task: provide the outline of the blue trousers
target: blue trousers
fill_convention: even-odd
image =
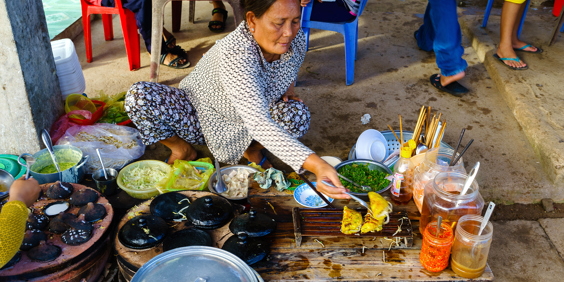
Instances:
[[[464,50],[461,44],[461,32],[457,15],[457,7],[456,0],[429,0],[424,17],[424,23],[420,28],[416,35],[418,45],[422,50],[429,51],[434,51],[436,56],[436,62],[443,76],[451,76],[459,73],[465,70],[468,66],[466,61],[462,57]]]

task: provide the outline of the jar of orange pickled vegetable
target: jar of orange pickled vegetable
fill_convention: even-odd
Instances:
[[[435,221],[428,224],[423,234],[423,241],[420,256],[420,261],[424,268],[431,272],[438,272],[443,270],[449,265],[449,258],[454,236],[452,229],[448,223],[441,223],[440,231],[437,230],[437,222]]]

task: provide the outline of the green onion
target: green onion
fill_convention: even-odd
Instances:
[[[370,164],[361,164],[353,163],[340,168],[339,169],[339,173],[344,176],[360,185],[365,185],[371,187],[370,191],[365,191],[355,186],[351,183],[341,178],[340,179],[342,184],[348,189],[352,192],[362,193],[371,191],[375,192],[379,191],[385,188],[389,185],[390,181],[385,178],[389,176],[389,174],[382,172],[378,170],[372,170],[367,166]]]

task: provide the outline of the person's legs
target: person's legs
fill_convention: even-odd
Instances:
[[[424,23],[415,34],[415,37],[417,41],[418,46],[421,50],[428,51],[433,51],[433,44],[435,36],[435,31],[433,26],[431,17],[430,12],[431,6],[431,2],[428,2],[424,16]]]
[[[513,39],[517,37],[516,34],[518,27],[519,16],[521,10],[524,6],[524,4],[519,4],[505,1],[502,9],[501,19],[500,38],[500,42],[497,51],[497,55],[501,58],[518,58],[513,48]],[[515,61],[508,60],[503,62],[512,67],[518,68],[522,68],[528,66],[520,60],[518,61]]]
[[[512,34],[512,47],[515,49],[519,49],[529,44],[527,44],[527,43],[520,40],[519,41],[518,34],[519,24],[521,19],[522,19],[524,11],[527,5],[526,0],[522,0],[524,1],[521,5],[515,22],[514,27]],[[530,46],[528,47],[523,49],[523,51],[536,52],[538,48],[534,46]]]
[[[224,17],[222,13],[216,13],[212,15],[212,18],[210,22],[221,22],[226,23],[224,22],[228,19],[224,18]],[[212,1],[213,7],[213,9],[221,9],[225,10],[226,8],[222,1]],[[221,29],[222,26],[220,25],[211,25],[210,28],[215,29]]]
[[[309,109],[304,103],[297,101],[291,100],[287,102],[280,101],[270,106],[270,116],[277,124],[291,134],[294,138],[298,139],[304,136],[309,129],[311,116]],[[259,143],[254,141],[245,152],[244,157],[248,160],[257,164],[262,160],[263,156],[261,150],[265,148]],[[267,160],[263,163],[263,168],[273,167]]]
[[[445,86],[461,79],[465,76],[464,72],[467,67],[467,63],[462,57],[464,50],[461,44],[461,31],[458,21],[456,0],[429,0],[430,4],[430,8],[429,13],[435,34],[433,45],[433,49],[435,53],[437,65],[441,70],[440,83]]]
[[[182,90],[157,83],[143,82],[139,82],[132,85],[126,96],[124,106],[129,117],[139,130],[143,144],[149,145],[159,141],[171,149],[172,153],[169,159],[169,163],[173,163],[177,159],[192,160],[196,158],[196,152],[190,144],[205,144],[205,140],[203,135],[195,109]]]

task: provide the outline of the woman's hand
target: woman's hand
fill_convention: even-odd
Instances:
[[[15,181],[14,181],[10,188],[9,193],[9,201],[15,201],[15,200],[23,202],[28,208],[36,201],[40,194],[41,190],[38,183],[35,179],[31,178],[25,181],[23,177]]]
[[[287,91],[283,94],[282,99],[283,101],[288,102],[289,100],[293,100],[298,101],[303,103],[303,99],[302,101],[299,97],[297,97],[294,91],[294,83],[293,81]]]
[[[304,7],[308,5],[306,4],[310,4],[308,3],[312,1],[310,0],[301,0],[301,6]],[[323,0],[319,0],[317,1],[321,3],[322,1]]]
[[[308,170],[312,172],[316,175],[317,181],[317,189],[321,192],[330,197],[336,199],[350,199],[350,196],[343,192],[349,192],[341,183],[336,171],[333,166],[332,166],[315,154],[311,154],[306,160],[303,165],[304,169]],[[328,186],[322,183],[321,180],[324,180],[332,183],[336,188]]]

